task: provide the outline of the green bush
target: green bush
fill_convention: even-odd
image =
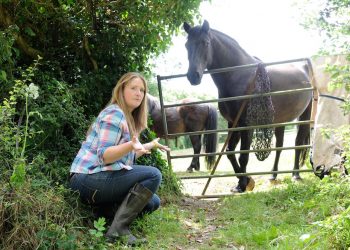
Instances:
[[[161,171],[163,179],[162,180],[162,184],[159,191],[163,201],[172,201],[177,198],[181,196],[181,183],[172,170],[171,166],[169,166],[167,161],[164,158],[164,157],[160,151],[156,149],[152,149],[151,154],[146,154],[142,156],[137,159],[137,164],[157,167]],[[148,142],[156,138],[155,133],[149,129],[147,129],[140,135],[140,141],[143,143]],[[149,123],[152,122],[149,118]]]

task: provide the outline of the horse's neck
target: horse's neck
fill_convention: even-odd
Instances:
[[[312,60],[312,64],[314,73],[314,77],[316,78],[314,82],[316,87],[320,94],[330,94],[334,96],[341,97],[346,95],[346,93],[345,84],[337,88],[330,88],[329,83],[331,82],[331,78],[330,74],[326,72],[326,69],[328,65],[335,65],[342,66],[347,64],[348,62],[345,55],[333,55],[331,56],[323,56],[315,58]]]
[[[212,54],[212,60],[211,64],[207,66],[208,70],[220,68],[230,67],[248,64],[254,63],[256,61],[254,57],[250,56],[235,40],[220,32],[212,30],[212,37],[211,42],[213,51]]]
[[[161,118],[160,117],[161,111],[160,102],[153,97],[154,96],[149,95],[148,100],[150,103],[149,108],[152,107],[149,111],[151,116],[154,121],[154,122],[158,122]]]

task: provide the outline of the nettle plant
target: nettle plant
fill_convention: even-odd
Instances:
[[[17,187],[24,182],[26,173],[26,149],[27,139],[32,137],[36,134],[42,132],[31,129],[30,124],[30,117],[34,115],[42,116],[36,111],[30,111],[30,106],[31,102],[39,97],[39,88],[34,84],[32,79],[39,64],[40,57],[34,61],[34,64],[21,72],[21,78],[13,80],[13,87],[9,92],[7,97],[0,104],[0,138],[1,136],[0,148],[2,155],[0,158],[1,168],[3,173],[12,173],[10,177],[10,184]],[[4,175],[6,179],[9,175]]]

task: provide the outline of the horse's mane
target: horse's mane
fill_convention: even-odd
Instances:
[[[210,29],[211,31],[212,32],[217,35],[223,38],[224,39],[229,40],[229,42],[234,44],[235,45],[241,47],[237,41],[233,38],[222,32],[214,29]]]
[[[223,43],[228,44],[233,47],[239,50],[244,54],[249,57],[253,58],[258,61],[261,61],[258,58],[251,55],[245,51],[235,39],[231,37],[226,34],[214,29],[210,29],[211,32],[220,39]]]
[[[229,36],[224,33],[221,32],[215,29],[210,28],[210,31],[219,36],[224,38],[222,39],[224,39],[228,40],[238,46],[239,46],[238,42],[236,40]],[[195,26],[190,30],[189,37],[190,39],[193,35],[195,37],[199,36],[202,31],[202,29],[201,31],[202,26]]]

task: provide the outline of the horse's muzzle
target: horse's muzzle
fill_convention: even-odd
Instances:
[[[315,175],[321,179],[323,179],[326,175],[330,175],[330,172],[326,170],[324,165],[320,165],[322,166],[313,167],[314,173]]]
[[[187,78],[191,84],[192,85],[199,85],[201,82],[202,75],[198,72],[197,71],[195,72],[190,72],[190,70],[187,74]]]

